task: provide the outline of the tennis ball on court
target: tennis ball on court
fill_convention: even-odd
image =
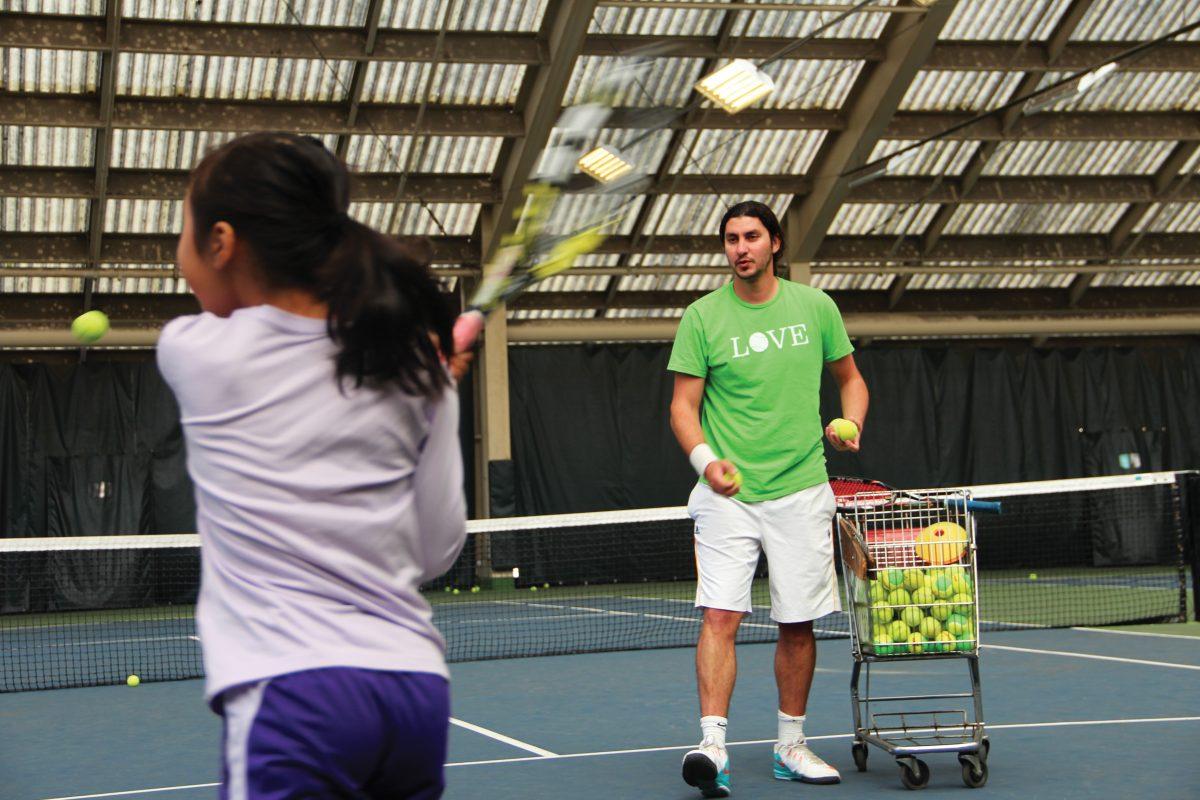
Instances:
[[[858,426],[852,421],[842,418],[837,418],[830,423],[836,435],[844,442],[854,441],[858,437],[859,431]]]
[[[900,589],[904,583],[904,574],[902,570],[896,569],[889,569],[882,572],[879,578],[886,590]]]
[[[940,621],[945,622],[955,608],[944,601],[939,601],[930,606],[930,615],[934,618]]]
[[[952,564],[960,560],[965,551],[968,538],[965,529],[953,522],[943,521],[926,527],[917,535],[914,550],[919,558],[931,565],[943,565]]]
[[[889,626],[888,631],[895,643],[906,642],[909,636],[910,632],[909,626],[901,620],[894,620]]]
[[[456,595],[460,594],[460,590],[458,588],[454,588],[452,591],[452,595]]]
[[[132,674],[127,677],[126,684],[131,687],[137,687],[140,683],[140,678],[136,674]]]
[[[924,616],[921,610],[914,606],[909,606],[901,611],[900,619],[911,629],[915,630],[919,628],[923,620]]]
[[[924,639],[920,633],[914,631],[908,638],[909,649],[912,653],[919,654],[924,651]]]
[[[932,617],[924,617],[920,622],[919,627],[919,631],[926,640],[932,641],[936,640],[941,633],[943,633],[942,624],[936,619]]]
[[[879,603],[886,599],[887,591],[879,580],[871,580],[869,587],[869,597],[872,604]]]
[[[550,588],[550,584],[548,583],[543,583],[542,588],[544,589],[548,589]]]
[[[957,637],[962,636],[968,632],[971,627],[970,622],[966,616],[957,613],[953,613],[946,619],[945,629]]]
[[[1030,581],[1035,581],[1039,578],[1038,577],[1036,573],[1030,573],[1028,577]]]
[[[928,608],[935,603],[937,599],[933,591],[928,587],[923,586],[913,592],[911,596],[912,602],[920,606]]]
[[[479,593],[480,591],[480,587],[478,586],[472,586],[471,588],[471,592],[474,593]]]
[[[889,605],[896,606],[907,606],[912,602],[910,593],[902,588],[896,588],[889,593],[887,598]]]
[[[538,588],[535,584],[534,586],[530,586],[530,590],[531,592],[535,592],[538,591]]]
[[[915,591],[923,586],[925,575],[923,570],[915,569],[906,569],[904,572],[904,588],[911,592]]]
[[[451,592],[452,588],[453,587],[447,586],[444,587],[444,592],[448,593]]]
[[[104,336],[109,329],[109,320],[103,312],[98,310],[91,310],[80,315],[74,319],[71,325],[71,330],[76,339],[84,343],[94,343]]]

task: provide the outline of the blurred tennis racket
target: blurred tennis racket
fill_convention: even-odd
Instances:
[[[558,224],[566,186],[577,172],[577,162],[611,115],[613,100],[624,85],[637,81],[650,62],[642,58],[601,80],[585,102],[565,109],[554,126],[559,134],[559,142],[543,151],[541,172],[523,188],[525,200],[513,232],[504,236],[492,260],[483,266],[481,283],[454,326],[454,352],[462,353],[474,347],[485,324],[486,316],[502,304],[508,303],[538,281],[569,270],[579,257],[595,251],[636,200],[638,186],[646,177],[635,170],[618,179],[599,184],[589,191],[572,193],[573,198],[595,197],[594,210],[581,220],[564,220],[565,224]],[[663,126],[674,119],[663,117]]]

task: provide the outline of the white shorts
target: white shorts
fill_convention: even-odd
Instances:
[[[717,494],[707,485],[699,482],[689,496],[688,513],[695,522],[695,545],[698,576],[696,606],[750,613],[753,609],[750,593],[761,550],[767,557],[771,601],[771,619],[780,623],[808,622],[840,609],[835,572],[831,527],[836,501],[828,482],[823,483],[774,500],[749,503]]]

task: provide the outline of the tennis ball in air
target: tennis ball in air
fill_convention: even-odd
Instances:
[[[945,629],[957,637],[962,636],[970,630],[970,622],[966,616],[957,613],[953,613],[946,619]]]
[[[879,578],[885,589],[890,590],[898,589],[902,587],[904,583],[904,574],[902,570],[896,569],[889,569],[882,572]]]
[[[932,641],[936,640],[941,633],[943,633],[942,624],[936,619],[932,617],[924,617],[919,624],[919,631],[926,640]]]
[[[76,339],[84,343],[94,343],[103,337],[109,329],[109,320],[103,312],[98,310],[91,310],[80,315],[74,319],[71,325],[71,330]]]
[[[937,599],[933,591],[928,587],[923,586],[913,592],[911,596],[912,602],[920,606],[928,608],[935,603]]]
[[[921,634],[917,632],[912,632],[908,638],[909,649],[912,653],[919,654],[924,651],[924,639]]]
[[[910,629],[915,630],[919,628],[923,620],[924,616],[921,610],[914,606],[909,606],[901,612],[900,618]]]
[[[904,588],[911,592],[915,591],[923,586],[925,576],[923,570],[915,569],[906,569],[904,572]]]
[[[890,625],[888,630],[894,642],[898,643],[907,641],[910,633],[909,625],[900,620],[894,620]]]
[[[944,623],[955,609],[945,601],[939,601],[930,606],[930,616]]]
[[[965,551],[968,538],[965,529],[953,522],[943,521],[926,527],[917,535],[914,550],[919,558],[931,565],[942,565],[953,564],[961,559]]]
[[[837,418],[830,423],[836,435],[844,442],[849,442],[854,440],[858,437],[859,431],[858,426],[852,421],[842,418]]]
[[[886,599],[887,591],[879,580],[871,580],[869,587],[869,598],[872,604],[879,603]]]
[[[137,687],[140,683],[140,678],[136,674],[132,674],[127,677],[126,684],[131,687]]]

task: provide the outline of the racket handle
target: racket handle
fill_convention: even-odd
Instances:
[[[963,500],[950,498],[943,501],[945,506],[953,510],[962,510],[965,504],[966,510],[975,513],[992,513],[997,514],[1001,513],[1002,504],[998,501]]]
[[[473,348],[484,326],[485,320],[483,313],[477,309],[470,309],[462,314],[457,318],[453,328],[454,353],[460,353],[467,352]]]

